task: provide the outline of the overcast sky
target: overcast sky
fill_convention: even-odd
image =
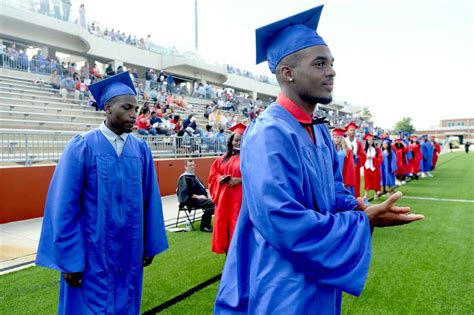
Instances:
[[[328,0],[324,2],[303,0],[199,0],[199,52],[208,59],[231,64],[262,74],[271,75],[266,63],[255,66],[255,28],[259,27],[321,4],[325,4],[318,30],[330,48],[335,58],[335,69],[337,73],[334,92],[337,99],[343,99],[354,105],[367,106],[373,114],[375,123],[384,128],[393,128],[395,122],[406,116],[411,117],[417,130],[438,125],[440,119],[451,118],[474,117],[474,21],[474,0]],[[145,1],[73,0],[73,12],[77,17],[77,9],[80,3],[85,3],[87,19],[99,21],[102,28],[109,27],[140,37],[152,36],[152,41],[163,45],[192,50],[194,46],[194,0]]]

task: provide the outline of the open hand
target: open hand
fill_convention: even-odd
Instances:
[[[409,207],[398,207],[394,204],[401,198],[402,194],[401,192],[397,192],[384,201],[382,204],[372,205],[362,208],[369,218],[371,227],[383,227],[401,225],[410,223],[416,221],[425,219],[424,215],[411,213]]]

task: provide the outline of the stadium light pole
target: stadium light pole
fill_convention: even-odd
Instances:
[[[198,52],[198,0],[195,0],[195,50],[197,54]]]

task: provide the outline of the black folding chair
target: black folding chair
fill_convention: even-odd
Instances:
[[[193,230],[194,232],[195,230],[195,228],[193,223],[195,220],[196,212],[199,208],[187,206],[181,202],[179,204],[178,215],[176,221],[175,227],[177,227],[179,221],[180,213],[183,211],[185,214],[187,218],[187,219],[190,223]],[[191,212],[193,212],[193,216],[192,221],[190,216]]]

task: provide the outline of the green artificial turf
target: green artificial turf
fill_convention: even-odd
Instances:
[[[363,293],[357,298],[344,294],[342,310],[343,314],[472,314],[474,310],[474,246],[473,227],[474,219],[474,203],[452,202],[432,200],[417,200],[405,198],[398,204],[409,206],[416,212],[425,214],[427,220],[400,227],[378,229],[374,230],[372,258],[369,274]],[[151,266],[145,269],[144,287],[142,301],[142,311],[147,311],[220,273],[223,267],[225,256],[210,253],[211,235],[206,233],[193,232],[169,234],[170,249],[157,257]],[[58,273],[44,268],[35,267],[0,276],[0,314],[55,314],[57,305],[58,285]],[[407,196],[474,200],[474,154],[466,155],[463,151],[441,155],[433,178],[423,178],[398,188]],[[211,314],[219,283],[215,283],[163,311],[164,314]],[[381,202],[386,198],[382,197],[376,202]]]
[[[146,311],[155,307],[205,281],[222,272],[225,256],[213,254],[211,250],[211,233],[204,233],[199,231],[199,223],[195,224],[198,231],[186,233],[168,233],[169,249],[155,258],[152,265],[145,269],[141,310]],[[57,312],[57,307],[59,287],[59,273],[51,270],[39,267],[32,267],[27,269],[0,276],[0,314],[53,314]]]

